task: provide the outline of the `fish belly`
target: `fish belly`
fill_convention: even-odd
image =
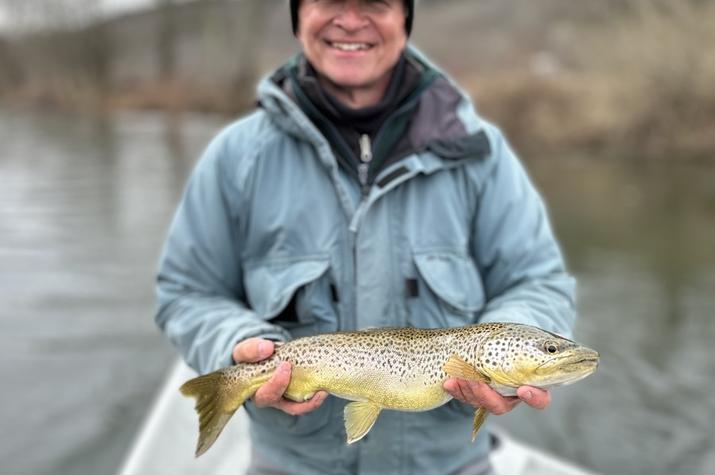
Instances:
[[[323,370],[319,371],[295,368],[291,380],[286,396],[295,401],[304,401],[310,398],[316,391],[324,390],[335,396],[352,401],[371,402],[383,408],[404,411],[426,411],[442,405],[450,400],[451,396],[442,389],[442,382],[427,383],[422,378],[413,378],[409,380],[404,380],[387,375],[373,372],[366,374],[348,374],[338,371]]]

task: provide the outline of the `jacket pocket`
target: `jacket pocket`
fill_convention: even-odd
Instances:
[[[475,322],[479,311],[483,308],[485,301],[483,286],[475,264],[470,257],[456,251],[417,251],[413,255],[417,278],[416,292],[408,293],[409,324],[416,327],[450,327],[467,325]]]
[[[330,270],[330,259],[326,256],[309,256],[307,257],[264,261],[248,264],[244,270],[244,284],[249,305],[260,317],[284,328],[295,338],[303,336],[334,331],[337,329],[337,310],[333,280]],[[286,434],[305,435],[316,432],[323,428],[331,418],[333,398],[329,398],[316,410],[301,416],[292,416],[274,408],[256,408],[250,400],[245,403],[246,409],[253,421],[266,427],[281,428]]]
[[[264,261],[257,265],[248,265],[245,270],[244,284],[249,304],[258,316],[284,328],[295,338],[312,334],[329,332],[337,330],[337,318],[336,293],[333,278],[330,271],[330,259],[326,256],[308,256],[310,257]]]

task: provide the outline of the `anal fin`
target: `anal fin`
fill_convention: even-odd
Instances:
[[[344,409],[344,418],[347,437],[347,443],[351,444],[361,439],[367,434],[374,424],[377,419],[382,408],[376,404],[369,402],[353,402],[346,405]]]
[[[488,415],[488,413],[485,408],[481,407],[476,410],[473,422],[472,437],[472,442],[474,442],[476,438],[478,432],[481,426],[482,426]]]
[[[490,378],[479,371],[473,366],[454,353],[443,366],[443,370],[451,377],[488,383],[490,382]]]

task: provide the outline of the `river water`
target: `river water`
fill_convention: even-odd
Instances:
[[[171,120],[160,114],[128,113],[102,119],[0,108],[0,389],[0,458],[4,474],[98,474],[116,471],[175,354],[153,325],[153,278],[158,254],[166,228],[193,162],[213,134],[223,125],[217,118],[193,115]],[[715,164],[673,161],[621,160],[555,156],[526,162],[536,182],[545,195],[571,268],[580,281],[578,339],[600,350],[603,362],[597,374],[582,383],[555,391],[553,406],[541,413],[522,407],[497,421],[515,436],[604,474],[715,474],[715,432],[712,428],[715,400],[709,393],[715,386],[715,364],[711,347],[715,333]]]

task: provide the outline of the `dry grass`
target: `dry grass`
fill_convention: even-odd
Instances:
[[[474,76],[466,79],[467,86],[475,95],[482,111],[505,128],[521,148],[546,152],[557,149],[575,149],[660,158],[683,155],[712,158],[715,146],[715,55],[712,51],[715,41],[715,3],[709,2],[644,0],[631,2],[629,13],[590,30],[583,30],[569,52],[577,65],[542,76],[530,73]]]
[[[644,148],[647,153],[664,154],[683,149],[692,153],[707,154],[715,150],[715,57],[713,50],[715,42],[715,4],[711,2],[680,1],[676,2],[654,1],[635,1],[636,15],[614,26],[613,36],[617,43],[610,51],[602,51],[601,60],[594,66],[621,79],[620,102],[622,112],[627,119],[628,133],[624,138],[626,147],[634,149]]]
[[[164,110],[172,112],[179,112],[183,110],[190,110],[204,112],[214,112],[224,114],[232,113],[232,107],[229,100],[230,95],[226,88],[218,86],[213,88],[201,87],[180,81],[156,81],[154,82],[143,82],[139,84],[128,84],[117,88],[110,101],[112,107],[122,109],[149,110]]]
[[[475,77],[465,81],[468,90],[472,92],[481,113],[500,125],[516,143],[519,149],[544,153],[560,149],[579,149],[585,152],[600,151],[614,146],[612,132],[625,125],[623,117],[617,113],[618,103],[611,93],[610,79],[590,75],[571,73],[561,73],[550,77],[504,75],[503,77],[491,75]]]

